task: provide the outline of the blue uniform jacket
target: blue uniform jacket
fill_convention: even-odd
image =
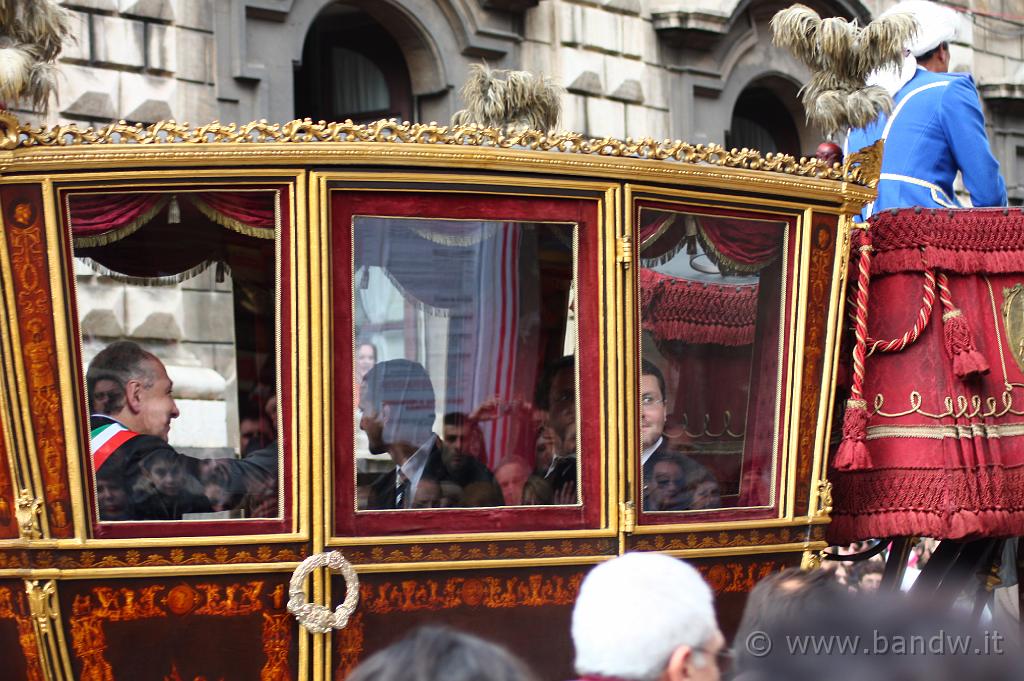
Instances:
[[[866,217],[889,208],[920,206],[933,208],[958,206],[952,185],[958,170],[962,172],[964,184],[975,207],[1007,205],[1006,186],[999,172],[999,165],[990,149],[977,90],[970,75],[955,73],[935,73],[919,68],[914,77],[896,93],[893,113],[862,129],[851,130],[846,143],[847,151],[857,151],[883,137],[888,120],[892,117],[892,124],[886,137],[877,200],[862,213]]]

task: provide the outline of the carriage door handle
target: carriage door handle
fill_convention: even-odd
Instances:
[[[359,593],[359,581],[355,569],[337,550],[313,555],[302,561],[293,573],[289,585],[289,598],[286,609],[294,615],[300,624],[313,633],[327,633],[334,629],[343,629],[347,624],[358,603]],[[309,574],[322,567],[326,567],[333,571],[340,571],[345,580],[346,590],[344,601],[333,611],[323,605],[307,602],[304,590],[304,583]]]

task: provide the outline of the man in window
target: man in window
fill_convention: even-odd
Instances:
[[[90,410],[90,446],[97,483],[100,520],[179,520],[184,512],[205,512],[212,510],[199,481],[208,482],[215,476],[224,479],[229,496],[239,498],[253,493],[252,479],[262,473],[263,489],[270,480],[270,491],[264,495],[270,502],[267,511],[246,514],[250,517],[276,515],[277,450],[261,450],[242,460],[230,459],[200,460],[180,454],[167,443],[172,420],[180,416],[171,391],[173,386],[162,361],[132,341],[118,341],[107,346],[90,363],[86,376]],[[153,468],[157,461],[171,464],[182,478],[179,484],[191,498],[190,504],[156,505],[157,511],[143,512],[152,508],[160,492],[153,478]],[[116,512],[108,502],[112,493],[127,496],[123,503],[118,503]],[[110,490],[112,480],[122,484],[122,490]]]
[[[426,479],[438,485],[451,479],[442,459],[442,443],[432,430],[435,417],[435,395],[431,381],[425,369],[418,363],[402,358],[379,363],[367,372],[360,389],[361,429],[366,433],[370,452],[374,454],[388,454],[395,466],[371,483],[365,508],[371,510],[412,508],[420,482]]]
[[[673,451],[663,434],[667,416],[665,401],[665,381],[662,372],[650,361],[642,359],[640,387],[641,396],[640,415],[642,454],[641,459],[643,506],[644,511],[665,511],[720,507],[720,496],[716,479],[708,469],[679,452]]]
[[[87,375],[90,409],[90,444],[97,480],[103,480],[107,497],[112,479],[120,481],[126,488],[116,491],[137,506],[143,503],[152,492],[145,487],[144,461],[155,456],[181,457],[167,442],[172,420],[180,415],[172,395],[172,383],[162,362],[155,356],[129,340],[113,343],[97,354],[90,364]],[[130,519],[123,510],[116,514],[107,512],[107,504],[100,504],[101,520],[115,520]]]

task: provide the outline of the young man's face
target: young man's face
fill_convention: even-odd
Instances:
[[[666,420],[666,410],[662,393],[656,375],[641,375],[640,385],[641,403],[640,416],[642,448],[652,447],[662,435]]]
[[[124,487],[111,480],[100,478],[97,482],[97,503],[101,520],[122,520],[129,519],[131,512],[129,496]]]
[[[659,461],[654,465],[652,474],[653,482],[651,496],[655,510],[669,510],[681,503],[685,482],[683,470],[679,465],[672,461]]]
[[[147,476],[157,491],[165,496],[174,497],[180,493],[184,485],[184,476],[180,465],[169,461],[159,460],[151,464],[147,472]]]
[[[549,401],[548,423],[554,429],[559,438],[564,438],[569,426],[575,422],[576,411],[575,375],[572,367],[565,367],[557,372],[552,381],[548,395]]]
[[[156,378],[148,387],[143,384],[140,389],[139,397],[138,432],[155,436],[167,441],[172,420],[180,415],[172,395],[172,384],[162,363],[155,360],[150,360],[150,367]]]

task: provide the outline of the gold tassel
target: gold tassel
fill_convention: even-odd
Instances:
[[[176,195],[172,195],[168,206],[167,219],[167,224],[180,224],[181,220],[180,206]]]

